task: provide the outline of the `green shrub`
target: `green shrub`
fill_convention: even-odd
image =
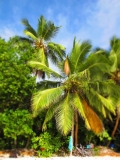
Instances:
[[[29,137],[29,136],[34,134],[33,129],[32,131],[33,121],[32,115],[28,112],[30,111],[25,110],[21,110],[17,109],[18,110],[5,110],[4,113],[0,113],[0,118],[1,116],[0,123],[2,125],[4,137],[8,139],[12,139],[15,143],[16,140],[16,144],[15,145],[17,145],[17,139],[21,136],[25,137],[25,138]],[[15,147],[17,146],[13,146]]]
[[[61,146],[66,142],[62,141],[64,142],[61,141],[61,137],[62,136],[58,135],[55,136],[47,132],[43,132],[45,133],[40,134],[40,136],[32,138],[32,148],[36,150],[37,150],[38,156],[41,157],[48,157],[52,156],[53,153],[57,153]]]

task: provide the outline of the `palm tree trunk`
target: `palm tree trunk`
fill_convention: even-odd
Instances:
[[[120,113],[118,113],[117,116],[114,128],[111,135],[111,138],[113,138],[115,134],[118,127],[120,117]],[[107,145],[108,148],[111,142],[111,140],[110,140]]]
[[[78,144],[78,114],[76,110],[75,112],[75,146],[79,145]]]

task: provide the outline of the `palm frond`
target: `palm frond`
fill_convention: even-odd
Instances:
[[[43,36],[46,41],[48,41],[52,39],[50,38],[54,38],[58,32],[60,28],[60,27],[61,26],[57,27],[53,25],[55,24],[50,21],[48,21],[44,30]]]
[[[115,65],[116,68],[114,69],[116,69],[120,68],[120,63],[119,58],[120,60],[120,53],[119,55],[120,51],[120,39],[115,39],[115,41],[112,46],[112,48],[110,52],[109,58],[113,65],[113,68]],[[114,72],[114,71],[113,70],[113,72]]]
[[[33,40],[32,40],[28,38],[19,36],[18,38],[22,41],[26,41],[31,44],[33,44]]]
[[[111,48],[114,52],[118,52],[117,51],[120,47],[120,38],[118,38],[114,36],[113,36],[111,40],[110,41]]]
[[[87,119],[84,111],[84,107],[82,102],[78,94],[76,92],[73,96],[73,101],[72,102],[74,103],[72,103],[74,107],[75,107],[82,118],[85,122],[85,124],[87,128],[87,129],[91,129],[90,125]]]
[[[38,23],[37,32],[39,36],[39,37],[44,39],[44,38],[43,34],[46,26],[46,22],[47,23],[43,15],[39,17],[41,18],[38,19]]]
[[[89,83],[90,87],[94,89],[94,90],[102,95],[107,98],[112,100],[112,102],[111,102],[113,106],[116,106],[117,102],[119,101],[120,89],[115,83],[115,82],[111,80],[107,80],[105,81],[104,79],[104,82],[101,78],[101,81],[94,81]]]
[[[51,42],[49,42],[48,45],[48,49],[50,53],[50,54],[47,55],[52,57],[53,55],[57,57],[55,58],[59,60],[56,61],[58,62],[62,60],[63,60],[63,59],[65,56],[65,47],[64,47],[61,45]],[[56,62],[52,61],[55,63],[56,63]],[[52,59],[51,58],[51,60],[52,60]]]
[[[43,14],[38,20],[38,25],[37,32],[40,38],[45,40],[46,41],[47,41],[54,37],[58,32],[60,27],[57,27],[53,25],[55,24],[50,21],[48,21],[44,18]]]
[[[117,40],[116,36],[113,36],[110,41],[110,45],[112,49],[114,45],[117,41]]]
[[[56,54],[55,55],[53,50],[49,50],[48,52],[48,56],[51,62],[55,65],[57,65],[58,62],[59,64],[59,60]]]
[[[37,40],[37,38],[38,37],[34,36],[34,34],[33,34],[29,31],[27,30],[24,30],[24,34],[29,37],[33,39],[33,40]]]
[[[36,61],[28,61],[28,65],[39,70],[43,71],[47,73],[47,75],[50,75],[50,73],[53,77],[54,76],[58,78],[62,78],[62,76],[48,67],[44,64]]]
[[[66,78],[66,75],[64,71],[64,65],[65,61],[60,61],[62,62],[58,62],[57,66],[59,70],[59,72],[62,76],[62,77]]]
[[[90,93],[92,96],[93,101],[94,99],[94,103],[98,105],[96,108],[99,109],[99,107],[103,106],[102,105],[106,108],[107,108],[108,111],[113,113],[114,115],[115,113],[115,105],[114,107],[112,99],[108,98],[106,98],[103,96],[99,94],[99,93],[92,89],[90,89]]]
[[[43,123],[42,128],[43,131],[47,129],[47,125],[46,125],[48,121],[50,121],[54,115],[57,107],[58,107],[58,104],[56,104],[51,106],[48,108],[48,109]]]
[[[91,45],[89,41],[85,41],[80,44],[79,40],[78,42],[74,41],[73,48],[71,53],[69,57],[72,68],[72,73],[74,73],[74,71],[77,71],[78,66],[82,64],[82,62],[83,64],[88,55],[91,48]]]
[[[61,101],[56,111],[55,116],[56,120],[56,124],[58,129],[63,135],[67,135],[71,130],[73,122],[73,115],[74,111],[70,103],[71,99],[71,97],[69,93],[68,93],[66,97]]]
[[[119,100],[120,90],[114,82],[110,80],[106,81],[102,81],[101,79],[101,82],[95,82],[95,81],[88,83],[89,88],[84,89],[84,93],[89,101],[89,103],[94,109],[95,110],[105,117],[105,118],[108,117],[112,117],[109,115],[114,114],[115,114],[116,107]]]
[[[22,19],[21,22],[25,26],[25,29],[24,32],[27,36],[30,36],[30,37],[32,38],[32,37],[36,37],[37,39],[38,36],[36,32],[31,26],[28,21],[27,19]],[[31,36],[33,36],[31,37]],[[31,33],[31,34],[30,34]]]
[[[48,63],[46,55],[45,57],[44,49],[43,48],[39,48],[36,53],[37,60],[47,66],[48,66]]]
[[[101,110],[100,114],[101,112],[104,117],[105,118],[106,118],[108,114],[105,112],[107,111],[103,105],[101,105]]]
[[[104,74],[108,72],[109,73],[111,68],[109,60],[107,59],[105,55],[101,54],[103,52],[98,51],[98,52],[91,54],[93,53],[91,53],[84,63],[79,65],[78,69],[79,71],[80,72],[85,70],[89,70],[91,75],[91,78],[94,79],[97,77],[100,78]]]
[[[111,63],[111,72],[115,72],[118,67],[118,61],[117,56],[113,50],[110,51],[109,59]]]
[[[42,110],[49,107],[50,105],[56,103],[61,96],[63,92],[63,91],[62,87],[56,87],[58,88],[53,88],[40,91],[39,91],[33,95],[32,100],[32,107],[33,115],[35,116]]]
[[[111,113],[109,112],[107,112],[107,117],[112,121],[113,120],[112,117]]]
[[[104,127],[102,122],[95,112],[93,111],[85,100],[83,100],[84,110],[85,114],[90,125],[91,129],[92,130],[97,134],[98,134],[104,131]]]
[[[104,129],[103,123],[102,122],[95,112],[92,110],[85,100],[81,100],[78,94],[77,93],[73,95],[73,104],[75,108],[76,108],[78,112],[85,122],[87,129],[92,130],[97,134],[103,131]]]

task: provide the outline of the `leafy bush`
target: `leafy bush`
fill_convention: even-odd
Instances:
[[[15,110],[5,110],[4,113],[0,113],[0,123],[3,129],[4,137],[8,138],[9,139],[13,139],[14,141],[14,142],[18,140],[16,139],[20,136],[27,137],[25,138],[29,137],[29,136],[34,134],[33,129],[32,131],[33,120],[32,115],[26,110],[22,110],[17,109],[17,110],[13,111]]]
[[[61,137],[62,136],[58,135],[55,136],[47,132],[43,132],[45,133],[39,134],[41,135],[33,138],[32,139],[32,148],[36,150],[37,150],[38,156],[41,157],[49,157],[54,153],[56,153],[65,142],[66,141],[61,141]]]

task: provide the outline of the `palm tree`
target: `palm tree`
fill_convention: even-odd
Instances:
[[[33,115],[36,116],[43,110],[46,110],[46,114],[45,119],[43,125],[43,130],[47,129],[47,122],[55,115],[57,129],[61,131],[62,134],[67,135],[72,129],[74,125],[75,119],[77,119],[77,113],[84,119],[86,127],[92,130],[97,134],[98,134],[104,130],[104,127],[102,122],[98,116],[97,113],[104,115],[104,117],[109,116],[113,113],[115,113],[115,108],[114,108],[117,96],[120,92],[118,89],[116,92],[116,85],[111,80],[107,80],[103,81],[101,78],[101,75],[109,71],[109,67],[110,68],[108,59],[103,55],[101,50],[95,53],[90,53],[91,45],[89,41],[86,41],[80,44],[81,42],[74,40],[73,47],[71,52],[62,63],[58,64],[61,70],[61,75],[66,78],[62,81],[61,85],[56,87],[45,89],[40,90],[33,95],[32,101],[32,105]],[[77,144],[77,141],[74,143]]]
[[[48,62],[48,58],[55,64],[56,64],[60,61],[64,59],[63,58],[65,55],[65,47],[62,46],[62,45],[51,42],[50,40],[55,37],[58,32],[60,28],[61,27],[56,27],[51,21],[47,21],[43,16],[40,16],[39,20],[38,18],[38,25],[37,30],[34,30],[34,29],[29,23],[27,19],[22,19],[22,23],[25,27],[24,34],[29,37],[29,41],[32,41],[34,46],[35,46],[36,52],[35,57],[37,57],[33,60],[41,62],[47,66],[49,66]],[[35,70],[36,74],[36,75],[43,76],[44,79],[44,72],[42,72],[39,70]],[[23,39],[25,39],[24,37]]]
[[[111,78],[120,88],[120,39],[119,39],[115,37],[113,37],[110,42],[111,48],[109,55],[109,60],[110,58],[112,68],[111,69],[111,75],[108,77]],[[118,103],[116,107],[116,116],[117,114],[116,119],[115,126],[114,126],[111,136],[113,138],[115,134],[119,123],[120,117],[120,101],[118,101]],[[108,146],[109,146],[111,141],[109,141]],[[120,100],[120,96],[118,96],[119,98]]]

